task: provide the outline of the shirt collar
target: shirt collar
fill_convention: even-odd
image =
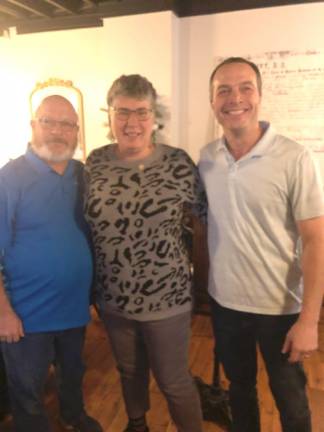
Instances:
[[[246,158],[261,157],[266,153],[270,146],[273,142],[273,138],[275,135],[275,131],[273,127],[267,122],[261,120],[260,125],[264,132],[261,138],[256,144],[241,160]],[[216,141],[214,151],[217,152],[223,151],[227,154],[231,155],[228,149],[226,143],[224,135],[223,137]]]
[[[262,121],[261,120],[260,125],[263,131],[264,131],[262,136],[260,139],[252,149],[248,152],[246,156],[251,158],[254,157],[260,157],[267,153],[268,150],[273,143],[273,138],[276,134],[274,129],[268,122]]]

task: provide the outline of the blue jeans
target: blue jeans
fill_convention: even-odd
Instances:
[[[211,299],[212,315],[217,350],[227,378],[230,382],[229,393],[233,419],[233,427],[232,432],[260,432],[259,410],[256,387],[257,365],[257,343],[264,360],[269,379],[269,384],[279,412],[283,432],[311,432],[311,421],[309,408],[305,390],[306,378],[301,363],[289,363],[286,356],[281,351],[286,334],[299,315],[263,315],[236,311],[222,307]]]
[[[78,328],[52,332],[27,334],[16,343],[8,343],[2,342],[1,346],[6,367],[7,377],[12,412],[16,432],[23,432],[29,431],[38,432],[50,432],[51,428],[43,405],[43,392],[50,365],[54,362],[58,386],[61,416],[68,423],[73,422],[79,418],[84,409],[82,391],[82,380],[84,372],[84,367],[82,361],[82,356],[85,334],[85,327]]]

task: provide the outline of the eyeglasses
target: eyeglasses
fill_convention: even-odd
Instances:
[[[134,109],[134,110],[129,109],[125,108],[121,108],[109,107],[109,109],[113,111],[115,114],[117,119],[123,121],[127,121],[132,113],[134,113],[139,121],[144,121],[148,120],[151,116],[153,112],[153,109],[143,108]]]
[[[55,128],[57,124],[63,132],[70,132],[74,129],[78,127],[77,123],[70,122],[65,120],[59,121],[45,117],[41,118],[36,119],[44,130],[50,130],[54,128]]]

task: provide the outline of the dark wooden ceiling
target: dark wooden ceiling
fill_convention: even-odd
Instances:
[[[324,3],[322,0],[306,0],[302,1],[294,0],[279,1],[275,0],[0,0],[0,35],[11,27],[15,27],[17,34],[80,28],[102,26],[102,19],[108,17],[172,10],[177,16],[182,17],[230,11],[286,5],[290,4],[313,3],[317,2]]]

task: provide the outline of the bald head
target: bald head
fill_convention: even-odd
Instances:
[[[49,163],[56,163],[65,162],[72,158],[77,144],[78,130],[78,116],[73,106],[69,100],[59,95],[52,95],[44,98],[34,113],[34,117],[31,121],[32,133],[31,145],[34,151],[40,158]]]
[[[60,110],[64,109],[65,110],[69,111],[74,114],[76,121],[78,117],[74,107],[70,101],[64,97],[59,95],[51,95],[46,97],[45,97],[37,108],[34,114],[36,118],[40,116],[43,110],[49,107],[52,109],[56,108]]]

